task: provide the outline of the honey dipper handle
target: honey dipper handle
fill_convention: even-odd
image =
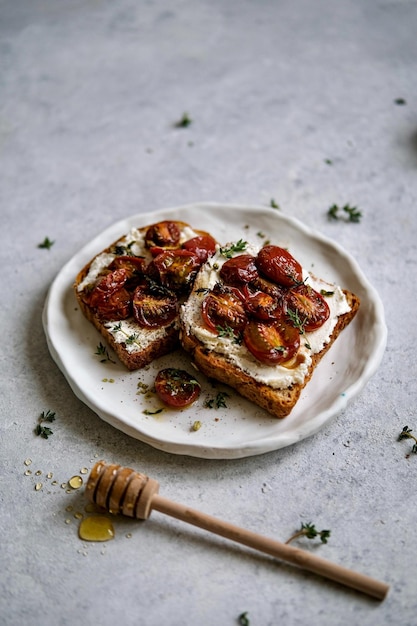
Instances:
[[[165,498],[159,495],[154,495],[152,499],[152,509],[247,546],[296,565],[304,569],[369,595],[380,600],[384,599],[390,587],[385,583],[331,562],[308,552],[239,527]]]

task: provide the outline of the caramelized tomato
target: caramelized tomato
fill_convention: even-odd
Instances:
[[[163,252],[153,259],[150,265],[149,271],[151,276],[155,277],[160,283],[169,289],[179,292],[184,292],[191,285],[200,266],[199,258],[192,252],[186,250],[178,249]]]
[[[304,331],[314,331],[323,325],[325,321],[329,318],[330,314],[329,306],[321,294],[308,285],[303,284],[289,290],[286,296],[286,307],[291,317],[296,316]]]
[[[164,404],[174,408],[183,408],[193,403],[200,396],[201,388],[197,380],[184,370],[175,368],[166,368],[158,372],[155,381],[155,390],[158,396]]]
[[[286,287],[292,287],[302,282],[302,267],[294,257],[286,250],[278,246],[272,245],[267,245],[260,250],[257,257],[257,267],[262,274],[271,280]]]
[[[222,280],[229,285],[239,286],[245,284],[247,284],[255,279],[258,275],[258,271],[256,265],[256,258],[248,254],[243,254],[227,260],[222,266],[219,273]]]
[[[88,305],[95,310],[98,317],[103,320],[119,320],[126,319],[130,314],[130,294],[124,286],[128,278],[126,269],[116,269],[102,277],[90,293],[88,297]]]
[[[197,236],[188,240],[182,244],[182,248],[192,252],[200,259],[201,263],[206,262],[208,258],[214,254],[216,249],[216,242],[214,238],[209,235],[200,235],[202,236]]]
[[[145,237],[145,244],[148,248],[152,248],[154,246],[159,246],[163,248],[175,246],[179,244],[180,236],[180,229],[178,225],[175,221],[165,220],[152,225],[148,228]]]
[[[261,291],[271,296],[278,301],[282,301],[283,297],[287,290],[287,289],[259,275],[250,283],[249,288],[255,291]]]
[[[204,298],[202,305],[202,313],[203,319],[208,328],[214,332],[218,333],[222,330],[232,329],[234,334],[238,334],[242,332],[247,322],[247,317],[244,306],[241,300],[233,291],[223,288],[216,288]]]
[[[146,264],[144,257],[139,257],[126,255],[122,255],[114,258],[114,259],[108,268],[112,270],[115,269],[125,269],[129,277],[135,273],[139,273],[143,274]]]
[[[268,321],[272,321],[282,314],[282,308],[280,301],[268,294],[260,291],[252,292],[250,290],[246,290],[247,296],[245,303],[246,310],[251,316],[259,320]]]
[[[170,324],[175,318],[178,312],[178,301],[175,295],[167,290],[161,289],[154,293],[149,287],[141,285],[135,289],[132,301],[133,314],[136,322],[141,326],[147,328],[159,328]]]
[[[278,365],[290,360],[296,355],[300,345],[300,336],[299,331],[289,324],[282,320],[272,323],[263,322],[255,320],[251,320],[246,326],[243,333],[244,343],[253,356],[261,362],[267,365]]]

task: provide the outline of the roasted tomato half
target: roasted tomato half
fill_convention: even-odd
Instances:
[[[166,368],[158,372],[155,381],[155,390],[158,396],[164,404],[174,408],[183,408],[193,403],[200,396],[201,388],[197,380],[186,371],[181,369],[173,368]]]
[[[145,244],[148,248],[157,247],[173,247],[178,245],[180,240],[180,229],[178,225],[175,221],[165,220],[152,225],[148,228],[145,237]]]
[[[285,304],[287,311],[287,315],[301,327],[305,332],[314,331],[323,325],[325,321],[329,318],[330,314],[329,306],[321,294],[308,285],[303,284],[288,290],[286,295]]]
[[[132,308],[135,321],[141,326],[147,328],[157,328],[169,325],[175,318],[178,312],[179,303],[176,297],[173,293],[161,288],[157,289],[153,289],[147,285],[139,285],[134,292],[132,302]]]
[[[291,325],[282,320],[272,323],[255,320],[251,320],[245,327],[243,335],[244,342],[247,348],[256,359],[265,364],[270,365],[278,365],[290,360],[296,355],[300,345],[300,334],[298,330]]]
[[[127,255],[121,255],[115,257],[109,267],[111,269],[126,269],[127,274],[131,275],[136,272],[144,272],[146,265],[144,257],[140,257]]]
[[[287,290],[287,288],[279,285],[274,282],[269,280],[264,277],[259,275],[250,283],[249,288],[253,291],[261,291],[271,296],[278,301],[282,301],[283,297]]]
[[[95,310],[98,317],[103,320],[119,320],[126,319],[130,314],[130,295],[125,286],[128,276],[125,269],[116,269],[103,276],[89,294],[87,300],[88,305]]]
[[[246,296],[245,303],[245,308],[250,316],[262,321],[273,321],[282,315],[282,306],[280,300],[277,299],[268,294],[261,291],[253,292],[247,288],[245,291]]]
[[[202,263],[206,262],[208,258],[214,254],[216,249],[216,242],[214,238],[209,235],[201,235],[190,239],[186,241],[182,244],[182,248],[196,254]]]
[[[122,255],[115,258],[110,265],[108,269],[122,269],[126,270],[127,276],[126,286],[128,290],[133,290],[137,283],[143,279],[146,269],[146,260],[142,257],[128,256]]]
[[[149,266],[149,274],[167,288],[177,292],[185,292],[192,283],[201,264],[197,255],[187,250],[178,249],[166,251],[160,254],[152,260]]]
[[[224,287],[216,286],[204,299],[202,305],[202,313],[203,319],[208,328],[218,334],[232,332],[232,334],[237,335],[243,331],[247,322],[247,317],[244,305],[240,297],[233,291]]]
[[[302,274],[302,267],[294,257],[286,250],[278,246],[272,245],[267,245],[260,250],[257,257],[257,266],[259,270],[263,275],[277,283],[286,287],[291,287],[299,284],[303,281]]]
[[[243,254],[227,260],[222,266],[219,273],[222,280],[228,285],[239,286],[246,284],[254,280],[258,275],[258,271],[256,265],[256,257],[248,254]]]

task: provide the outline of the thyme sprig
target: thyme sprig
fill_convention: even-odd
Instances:
[[[217,409],[222,408],[228,408],[225,400],[231,396],[226,392],[218,392],[215,398],[208,399],[205,403],[205,407],[210,409],[215,408]]]
[[[322,543],[326,544],[331,532],[330,530],[324,530],[318,531],[313,523],[302,523],[301,528],[290,537],[286,542],[287,545],[292,541],[299,537],[304,536],[309,539],[313,539],[319,537]]]
[[[308,318],[301,319],[298,311],[288,308],[287,311],[287,316],[294,327],[298,329],[301,335],[305,335],[306,332],[304,328]],[[307,349],[311,349],[311,345],[306,340],[306,344]]]
[[[411,448],[411,452],[417,454],[417,437],[412,434],[412,429],[408,428],[407,424],[406,426],[403,427],[402,431],[398,437],[398,441],[400,441],[407,438],[407,439],[411,439],[415,442]]]
[[[108,361],[114,364],[116,363],[110,356],[110,355],[106,346],[101,342],[97,345],[95,355],[102,357],[100,360],[101,363]]]
[[[241,344],[242,342],[242,338],[240,334],[236,334],[235,330],[230,326],[228,325],[224,325],[226,326],[216,326],[216,329],[219,337],[220,337],[232,340],[236,344]]]
[[[121,332],[126,338],[125,342],[127,345],[131,345],[135,343],[139,346],[140,346],[140,342],[138,341],[139,337],[136,333],[131,334],[124,329],[121,322],[118,322],[118,323],[111,327],[111,329],[110,329],[112,333]]]
[[[235,253],[244,251],[245,250],[247,246],[247,242],[242,239],[239,239],[236,243],[231,245],[227,247],[220,248],[220,254],[225,257],[228,258],[232,258]]]
[[[348,222],[359,223],[362,217],[362,212],[355,207],[353,207],[348,204],[344,205],[341,209],[338,205],[334,204],[327,211],[328,218],[331,220],[343,220]]]
[[[38,418],[38,423],[35,428],[35,434],[47,440],[49,436],[53,434],[53,431],[48,427],[43,425],[44,422],[52,423],[55,419],[56,413],[49,410],[42,412]]]

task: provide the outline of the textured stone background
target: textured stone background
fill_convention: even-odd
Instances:
[[[406,458],[412,442],[396,442],[405,423],[417,432],[416,398],[415,321],[417,118],[417,5],[415,1],[245,0],[160,1],[109,0],[0,0],[0,176],[2,296],[1,405],[1,528],[0,621],[6,625],[50,626],[80,624],[161,626],[236,624],[238,615],[247,610],[251,626],[416,624],[417,567],[413,546],[416,517],[415,482],[417,457]],[[268,205],[273,197],[284,212],[332,237],[353,255],[384,301],[389,337],[382,366],[357,399],[323,431],[297,445],[265,455],[234,461],[209,461],[164,454],[128,437],[103,422],[75,397],[48,353],[40,317],[49,285],[66,261],[103,228],[131,214],[199,201]],[[116,521],[116,540],[107,544],[85,544],[79,541],[73,512],[83,508],[83,499],[47,482],[45,474],[52,471],[59,484],[99,457],[141,469],[162,482],[164,495],[284,541],[303,521],[333,530],[328,545],[300,542],[308,550],[391,583],[390,595],[382,604],[161,516],[133,526],[126,520]],[[332,203],[357,205],[364,214],[360,224],[329,223],[325,213]],[[47,408],[57,412],[53,436],[46,441],[32,434],[38,414]],[[33,471],[42,470],[43,490],[35,492],[36,476],[23,476],[28,456]],[[194,122],[185,130],[172,127],[186,110]],[[56,242],[49,251],[36,248],[46,235]]]

